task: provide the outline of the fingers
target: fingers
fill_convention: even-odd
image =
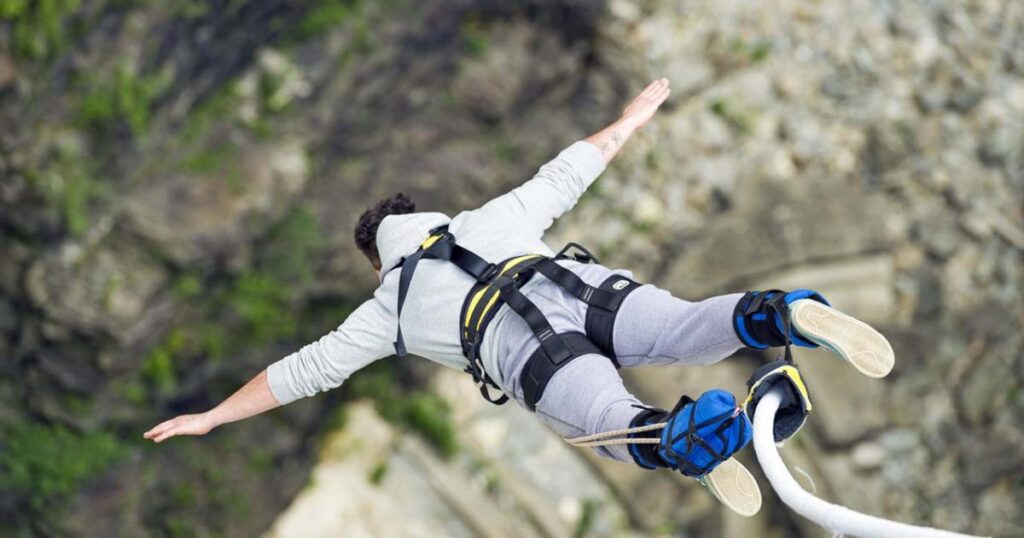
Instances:
[[[651,99],[654,100],[664,100],[669,94],[671,90],[669,81],[666,77],[658,80],[652,92]]]
[[[652,82],[641,92],[640,96],[649,99],[655,99],[663,94],[667,96],[667,94],[670,90],[670,83],[668,79],[663,77]]]
[[[161,423],[144,433],[143,437],[152,440],[159,442],[157,438],[169,430],[174,426],[176,419],[171,419]]]
[[[154,442],[159,443],[171,437],[178,435],[177,427],[172,427],[172,428],[160,434],[154,438]]]
[[[152,440],[158,443],[168,438],[180,434],[183,422],[181,417],[177,417],[161,423],[150,430],[144,433],[144,438]]]

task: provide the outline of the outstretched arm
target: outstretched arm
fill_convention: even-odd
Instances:
[[[627,139],[638,129],[648,122],[670,94],[670,84],[667,78],[662,78],[652,82],[624,108],[622,115],[618,120],[607,127],[588,137],[584,140],[599,148],[606,164],[612,160]]]
[[[334,331],[273,364],[216,407],[204,413],[179,416],[161,423],[144,434],[144,438],[159,442],[178,435],[204,435],[218,426],[251,417],[292,401],[340,386],[351,374],[372,362],[391,354],[390,342],[397,321],[378,296],[361,305]]]
[[[478,210],[488,221],[502,223],[501,227],[511,227],[536,233],[539,238],[555,220],[574,206],[580,197],[600,174],[630,136],[648,122],[670,93],[669,82],[663,78],[651,83],[625,107],[619,119],[604,129],[565,149],[553,160],[542,166],[532,179],[508,193],[493,199]],[[515,221],[509,224],[508,217],[512,217]]]
[[[267,372],[264,370],[222,403],[205,413],[184,415],[163,422],[145,433],[144,437],[159,443],[166,439],[179,435],[203,435],[220,425],[248,418],[274,408],[280,405],[271,392],[267,380]]]

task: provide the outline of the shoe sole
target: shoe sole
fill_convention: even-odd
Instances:
[[[804,299],[796,301],[790,306],[791,320],[796,329],[810,340],[823,346],[838,354],[864,375],[874,378],[882,378],[889,374],[893,368],[895,362],[893,349],[884,336],[868,325],[852,317],[819,302]]]
[[[712,493],[723,505],[742,516],[751,517],[759,512],[762,502],[762,498],[757,482],[751,473],[737,459],[731,458],[718,466],[704,477],[705,484]]]

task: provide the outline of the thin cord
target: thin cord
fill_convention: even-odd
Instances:
[[[661,442],[660,438],[620,438],[618,439],[599,440],[586,442],[576,442],[568,440],[570,444],[576,447],[585,448],[619,445],[636,444],[657,444]]]
[[[629,436],[630,433],[641,433],[645,431],[651,431],[664,428],[668,422],[660,422],[656,424],[648,424],[643,426],[629,427],[625,429],[614,429],[610,431],[600,431],[589,436],[574,438],[565,438],[565,442],[575,447],[581,447],[585,443],[589,443],[593,441],[605,440],[625,436]],[[654,439],[652,438],[639,438],[642,439]],[[623,441],[634,441],[632,440],[620,440]]]

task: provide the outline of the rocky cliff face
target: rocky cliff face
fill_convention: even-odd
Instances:
[[[563,146],[613,117],[624,98],[649,77],[665,74],[676,89],[666,109],[552,233],[551,245],[571,238],[593,247],[608,265],[623,266],[685,298],[761,286],[819,288],[839,306],[880,326],[897,348],[897,370],[883,382],[862,379],[823,352],[799,354],[816,397],[812,425],[784,450],[814,477],[818,492],[858,509],[920,523],[1000,535],[1022,535],[1024,404],[1021,287],[1024,282],[1024,8],[1013,2],[872,3],[592,2],[370,2],[322,0],[310,2],[14,2],[0,7],[0,346],[0,451],[0,518],[13,534],[250,536],[267,528],[307,481],[315,459],[314,483],[272,528],[275,536],[308,532],[319,502],[360,491],[360,509],[318,527],[335,534],[567,534],[683,533],[784,535],[819,532],[769,501],[762,517],[742,522],[722,513],[698,487],[663,473],[643,473],[565,449],[523,411],[479,406],[467,380],[419,367],[380,366],[343,389],[195,439],[151,447],[140,444],[141,431],[159,419],[212,406],[271,361],[335,326],[374,284],[349,236],[355,217],[369,201],[399,189],[412,193],[426,210],[459,211],[514,186]],[[715,385],[739,392],[758,356],[742,355],[705,370],[661,369],[626,374],[638,394],[661,406]],[[339,401],[375,395],[376,405],[338,414]],[[419,431],[434,447],[395,433],[396,428]]]

